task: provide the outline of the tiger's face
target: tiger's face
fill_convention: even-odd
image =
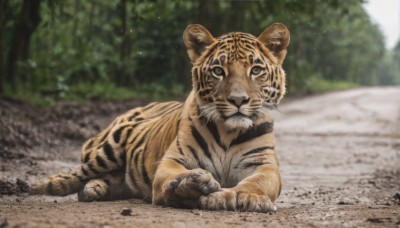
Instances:
[[[196,93],[196,100],[200,107],[201,115],[205,117],[210,121],[223,121],[229,129],[242,128],[249,128],[270,109],[275,108],[285,93],[285,74],[282,68],[282,64],[290,38],[287,28],[281,24],[274,24],[265,30],[258,38],[246,33],[230,33],[215,39],[202,25],[191,25],[184,31],[184,40],[190,57],[194,65],[192,71],[193,88]]]

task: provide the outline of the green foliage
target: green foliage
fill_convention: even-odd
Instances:
[[[344,90],[353,88],[358,87],[358,85],[354,83],[346,81],[330,81],[326,79],[325,79],[319,75],[312,75],[306,79],[304,83],[304,87],[299,90],[296,91],[296,93],[319,93],[327,91],[338,90]]]
[[[359,85],[372,85],[400,83],[400,47],[386,54],[382,35],[376,25],[373,24],[363,8],[361,0],[312,0],[304,1],[292,0],[270,1],[203,1],[163,0],[129,1],[125,0],[95,1],[74,0],[68,1],[55,0],[42,2],[40,6],[41,22],[32,35],[29,50],[29,58],[18,61],[17,68],[18,85],[15,91],[8,84],[7,77],[0,77],[4,85],[4,90],[7,95],[46,100],[71,99],[119,99],[142,98],[166,99],[182,95],[189,91],[191,83],[190,65],[181,37],[186,26],[191,23],[201,23],[217,36],[230,31],[243,31],[257,35],[270,24],[278,21],[287,25],[291,33],[291,42],[284,66],[287,72],[289,94],[300,92],[317,92],[334,89],[343,89]],[[9,47],[23,0],[9,1],[7,16],[2,30],[0,43],[7,54],[12,51]],[[7,58],[2,65],[6,66]]]

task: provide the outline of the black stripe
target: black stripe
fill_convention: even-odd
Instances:
[[[181,155],[184,155],[182,148],[179,146],[178,145],[178,150]]]
[[[250,163],[246,163],[242,164],[242,167],[247,168],[255,166],[259,166],[267,164],[274,164],[270,162],[248,162]]]
[[[182,159],[178,158],[166,158],[172,160],[178,163],[183,166],[187,169],[189,169],[189,167],[187,163]]]
[[[142,164],[141,168],[142,172],[142,176],[146,184],[150,187],[151,187],[151,182],[149,177],[147,171],[145,163],[146,156],[145,155],[145,150],[142,151],[142,155],[141,164]]]
[[[209,58],[208,56],[207,64],[205,65],[209,65],[207,66],[211,65],[211,61],[214,59],[210,56]],[[205,70],[205,67],[204,68]]]
[[[259,137],[265,134],[271,133],[273,129],[273,122],[266,122],[254,127],[253,127],[249,129],[245,132],[241,134],[232,142],[231,146],[237,145],[251,140],[255,138]]]
[[[104,134],[102,138],[101,138],[99,142],[101,143],[106,139],[110,132],[109,130],[108,132]]]
[[[220,49],[222,49],[226,48],[227,44],[226,46],[226,43],[221,43],[220,45]]]
[[[140,150],[138,151],[133,155],[135,156],[132,156],[132,157],[134,161],[135,167],[139,166],[136,164],[138,164],[138,160],[140,152],[141,151],[143,150]]]
[[[133,154],[137,148],[138,148],[143,144],[146,139],[148,132],[144,133],[143,135],[136,145],[132,148],[131,153]],[[136,140],[136,138],[140,135],[138,134],[132,142]]]
[[[211,154],[210,153],[208,149],[208,146],[205,140],[204,139],[194,126],[191,126],[191,130],[192,134],[195,139],[197,143],[201,148],[206,156],[211,160],[212,160]]]
[[[81,169],[82,173],[86,176],[90,176],[88,174],[88,172],[84,167],[82,164]]]
[[[87,150],[91,148],[89,147],[92,147],[94,141],[93,137],[91,140],[90,138],[90,141],[87,145],[85,149]]]
[[[263,64],[263,61],[259,58],[257,58],[254,60],[254,64]]]
[[[131,121],[140,114],[137,110],[136,112],[132,113],[134,114],[128,118],[128,121]]]
[[[181,121],[179,117],[177,123],[176,128],[176,132],[180,131],[179,130],[180,125],[179,127],[180,124],[180,120]]]
[[[128,129],[126,134],[124,138],[124,140],[121,144],[121,148],[124,148],[127,142],[127,141],[131,134],[133,130],[133,128],[129,128],[131,129]]]
[[[122,127],[118,129],[116,131],[115,130],[113,134],[113,138],[115,142],[115,143],[119,143],[121,136],[122,132],[125,128],[127,126],[123,127]]]
[[[87,163],[88,167],[92,173],[93,172],[94,174],[98,174],[101,173],[97,170],[96,169],[92,163],[88,163],[88,165]]]
[[[176,144],[176,145],[180,154],[183,155],[184,155],[184,154],[179,142],[179,138],[177,135]]]
[[[87,163],[89,161],[90,157],[91,152],[90,154],[90,152],[86,154],[84,158],[84,161],[82,162]]]
[[[202,89],[206,88],[206,84],[207,84],[205,81],[206,76],[205,78],[203,71],[200,71],[200,87],[201,85],[200,89]]]
[[[108,170],[108,167],[106,163],[103,158],[98,155],[96,156],[96,160],[98,164],[101,168],[106,170],[107,168]]]
[[[135,135],[134,136],[132,140],[128,142],[130,144],[134,142],[135,140],[136,142],[136,140],[139,136],[140,135],[140,131]],[[132,126],[132,129],[136,128],[136,127],[142,123],[143,122],[139,122],[135,124]],[[128,140],[128,139],[129,138],[125,139]]]
[[[135,190],[138,192],[140,192],[140,189],[135,177],[133,171],[134,171],[134,167],[131,167],[128,172],[128,174],[133,185]]]
[[[213,121],[207,121],[206,119],[207,123],[206,121],[206,126],[207,128],[214,138],[216,142],[222,149],[226,150],[226,146],[222,144],[218,130],[217,126],[216,125]]]
[[[200,168],[205,169],[206,169],[204,164],[199,160],[197,153],[195,150],[195,149],[188,145],[187,147],[188,147],[193,156],[197,162]]]
[[[122,166],[125,167],[127,165],[126,162],[126,152],[125,148],[121,148],[123,149],[119,157],[122,162]]]
[[[137,190],[140,191],[140,188],[138,184],[135,176],[133,170],[138,171],[138,158],[141,150],[137,151],[134,153],[137,148],[137,147],[131,149],[131,153],[130,164],[131,166],[128,172],[129,172],[129,176],[132,182],[132,183]],[[133,163],[132,160],[132,158],[133,159]],[[132,163],[134,164],[133,166]]]
[[[205,140],[204,139],[194,126],[191,126],[191,129],[193,137],[194,137],[198,144],[200,146],[204,153],[211,162],[212,166],[213,165],[218,179],[222,179],[220,177],[220,173],[219,175],[218,170],[215,166],[214,162],[213,162],[211,154],[208,149],[208,146]]]
[[[127,163],[126,165],[127,155],[127,151],[125,147],[128,139],[129,138],[131,134],[133,129],[131,128],[129,129],[128,129],[126,134],[124,138],[124,140],[121,144],[121,148],[122,150],[120,156],[119,155],[121,162],[122,160],[122,166],[125,167],[126,167]]]
[[[115,163],[117,163],[117,161],[114,155],[114,152],[111,145],[107,142],[103,145],[103,150],[105,153],[107,157],[107,159]]]
[[[148,133],[147,131],[138,142],[135,146],[135,147],[132,148],[131,153],[131,154],[135,156],[132,156],[131,159],[134,159],[135,168],[138,168],[138,161],[139,155],[142,150],[136,151],[144,142],[146,137]],[[132,175],[131,178],[133,182],[136,181],[134,177]],[[144,165],[144,161],[143,160],[141,161],[142,165]],[[142,168],[142,177],[143,175],[143,166]],[[147,177],[147,173],[146,171],[146,175]],[[144,158],[143,156],[142,159]],[[145,180],[146,182],[146,179]]]
[[[247,152],[242,155],[242,157],[243,157],[253,154],[261,152],[263,152],[263,151],[268,149],[272,150],[275,148],[273,147],[258,147],[260,148],[256,148]]]

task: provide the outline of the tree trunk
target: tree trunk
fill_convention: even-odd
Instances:
[[[5,74],[4,68],[5,64],[4,63],[4,50],[5,52],[3,45],[3,34],[4,28],[6,21],[7,17],[6,16],[9,8],[8,1],[9,0],[2,0],[4,1],[0,1],[0,95],[4,93],[4,72]]]
[[[129,50],[127,46],[128,42],[127,35],[126,37],[127,23],[127,9],[126,11],[127,0],[120,0],[120,2],[118,5],[119,15],[121,22],[121,26],[119,30],[119,34],[122,40],[120,48],[120,59],[123,60],[124,60],[127,55]]]
[[[24,0],[23,3],[21,12],[17,20],[14,31],[10,49],[8,57],[7,82],[11,85],[11,89],[16,92],[16,86],[19,81],[19,76],[17,72],[17,65],[18,61],[23,61],[28,59],[29,55],[30,38],[40,22],[40,0]]]
[[[77,38],[78,22],[78,17],[74,17],[73,21],[72,32],[72,48],[77,48]],[[80,7],[80,5],[79,0],[75,0],[74,9],[75,12],[79,12],[78,11]]]

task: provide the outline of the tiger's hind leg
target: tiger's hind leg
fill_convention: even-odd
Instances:
[[[134,129],[133,122],[129,122],[125,124],[112,125],[97,136],[88,140],[83,146],[82,151],[82,165],[76,169],[69,173],[61,174],[57,174],[50,177],[47,183],[39,185],[33,187],[31,194],[47,194],[60,196],[64,196],[75,193],[82,189],[90,180],[103,177],[106,175],[124,168],[126,164],[126,154],[125,147],[128,139]],[[88,187],[95,184],[90,183]]]
[[[69,173],[62,173],[53,175],[49,177],[46,183],[34,186],[32,192],[34,194],[47,194],[57,196],[64,196],[72,194],[77,192],[84,187],[86,183],[93,179],[106,174],[119,167],[107,169],[102,168],[99,166],[95,165],[96,161],[90,161],[90,162],[83,164],[78,168]]]
[[[88,161],[69,173],[55,174],[57,175],[50,176],[48,182],[40,185],[34,186],[32,193],[35,194],[47,194],[60,196],[64,196],[72,194],[77,192],[83,188],[87,182],[91,180],[96,178],[101,177],[114,171],[123,168],[125,162],[121,159],[114,157],[114,151],[120,150],[119,145],[111,144],[107,142],[103,146],[98,149],[95,156]]]
[[[78,193],[78,200],[83,202],[100,201],[114,200],[131,198],[133,195],[132,191],[130,190],[125,181],[124,174],[119,171],[118,175],[111,174],[103,177],[90,180]]]

